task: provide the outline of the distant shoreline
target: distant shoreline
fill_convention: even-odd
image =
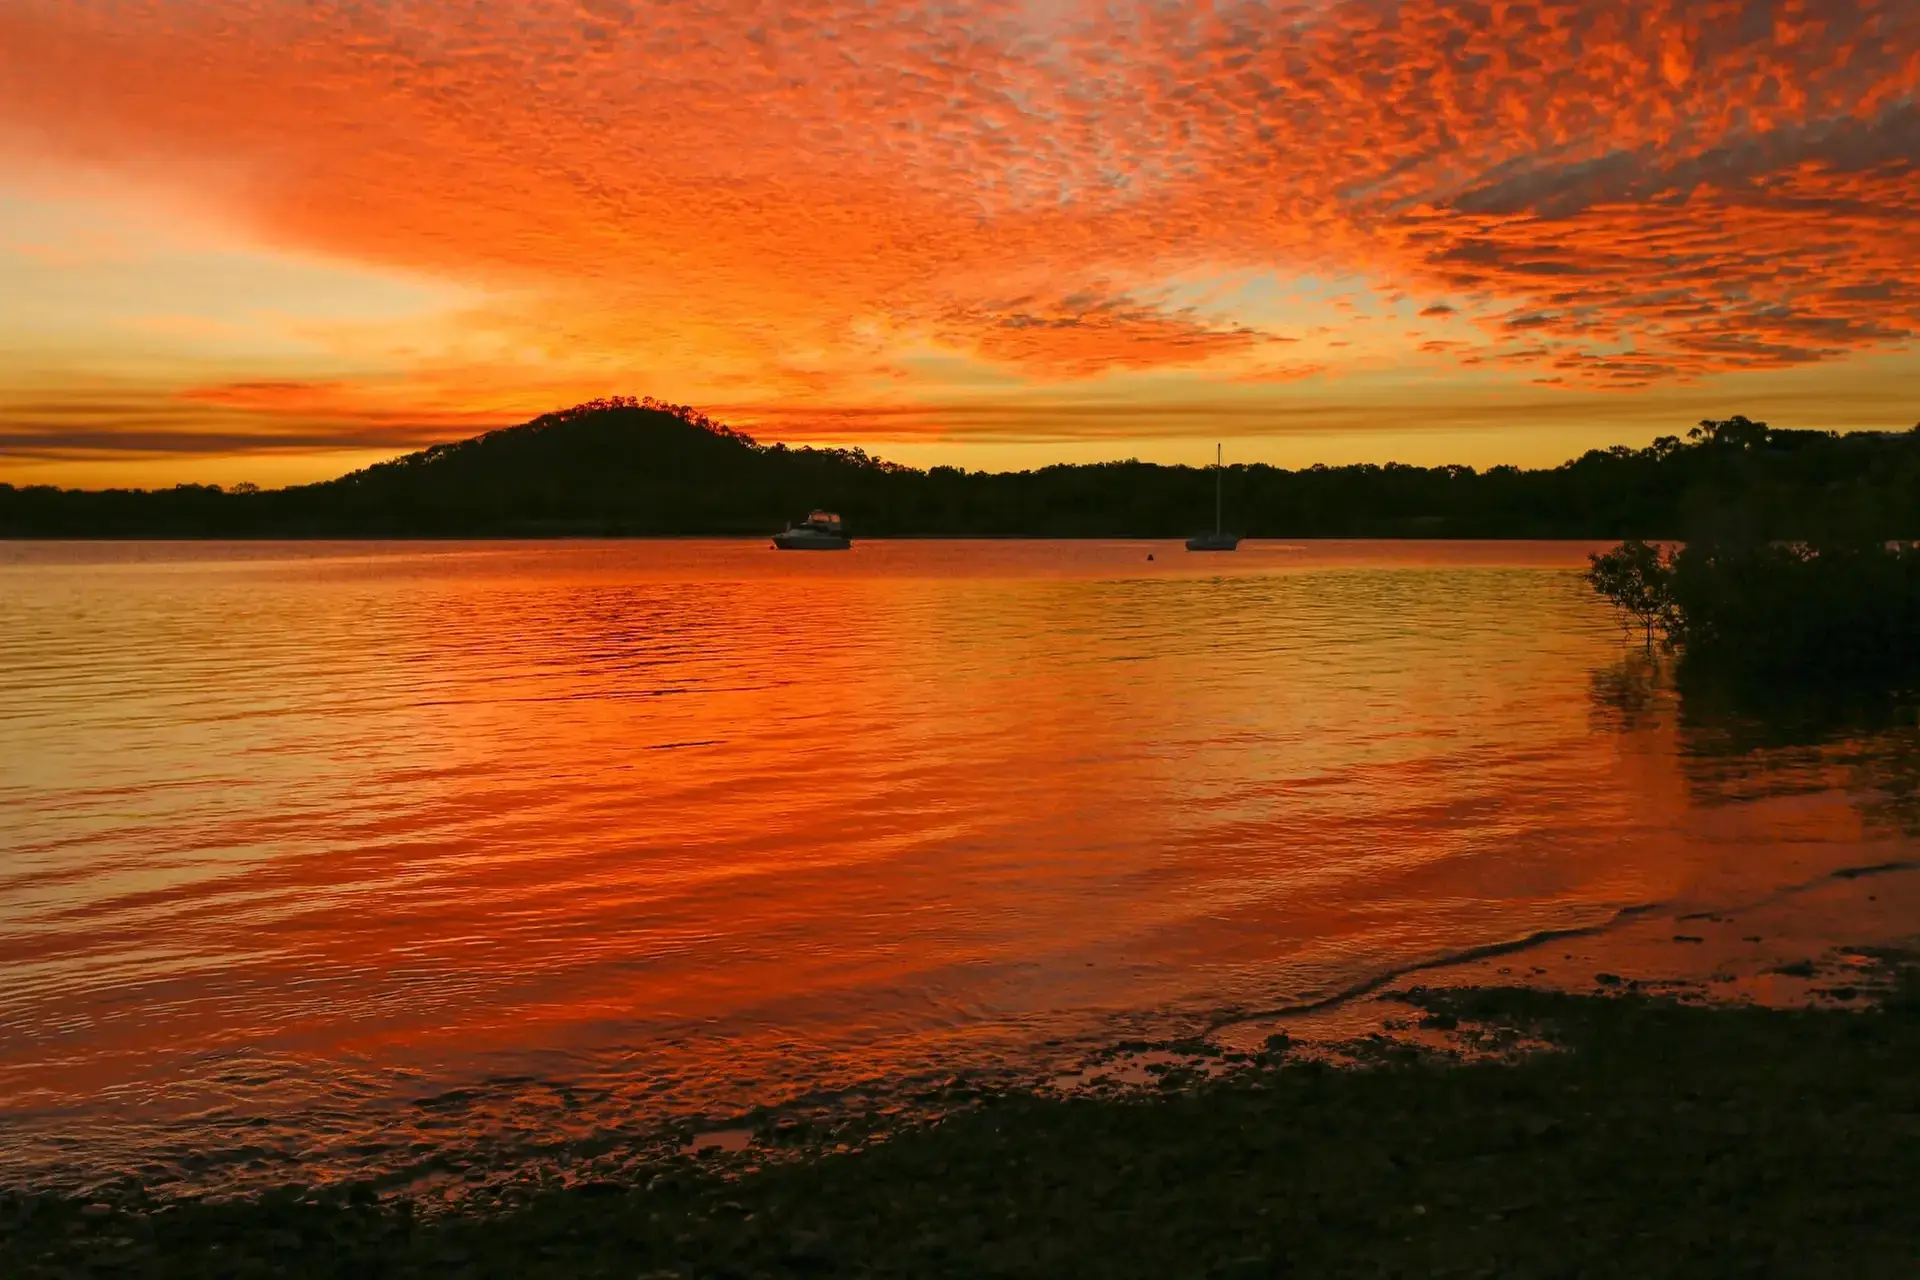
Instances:
[[[0,544],[93,543],[212,543],[417,542],[421,543],[492,542],[769,542],[773,534],[644,533],[550,533],[528,534],[479,532],[454,534],[403,533],[227,534],[0,534]],[[1619,540],[1613,535],[1536,535],[1279,534],[1273,535],[1242,535],[1242,543],[1340,543],[1363,542],[1448,543],[1599,543]],[[853,537],[853,544],[915,542],[1036,542],[1181,544],[1189,534],[884,534]],[[1223,552],[1190,553],[1219,559]],[[1649,541],[1674,541],[1669,538],[1649,537]]]
[[[1726,530],[1757,538],[1804,539],[1836,531],[1895,539],[1920,537],[1920,433],[1854,435],[1778,430],[1737,416],[1635,449],[1595,450],[1557,468],[1365,465],[1285,470],[1259,463],[1200,468],[1124,461],[996,473],[903,467],[857,451],[764,445],[688,410],[639,401],[602,401],[559,411],[518,426],[414,453],[326,482],[273,490],[191,484],[156,490],[71,490],[0,483],[0,539],[612,539],[674,537],[768,537],[813,509],[839,513],[855,539],[1181,539],[1221,525],[1251,539],[1324,538],[1461,541],[1674,539],[1694,530]]]

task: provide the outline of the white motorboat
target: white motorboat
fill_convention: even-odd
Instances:
[[[817,510],[810,513],[804,522],[796,526],[790,523],[784,531],[773,536],[773,547],[783,550],[845,550],[850,548],[851,540],[845,533],[841,518],[838,514]]]

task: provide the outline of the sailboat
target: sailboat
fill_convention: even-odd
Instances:
[[[1222,531],[1222,505],[1221,472],[1222,461],[1221,446],[1216,444],[1216,518],[1215,529],[1210,533],[1198,533],[1186,541],[1186,548],[1190,551],[1236,551],[1240,540],[1238,535]]]

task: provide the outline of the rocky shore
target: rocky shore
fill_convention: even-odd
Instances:
[[[745,1151],[667,1157],[641,1178],[538,1192],[507,1212],[438,1214],[358,1188],[296,1189],[225,1203],[156,1198],[133,1186],[82,1198],[13,1194],[0,1201],[0,1273],[12,1276],[643,1276],[1346,1276],[1350,1275],[1911,1276],[1920,1240],[1920,973],[1909,956],[1888,954],[1849,1008],[1708,1007],[1625,991],[1597,996],[1503,989],[1403,992],[1410,1038],[1372,1037],[1342,1046],[1343,1068],[1276,1036],[1263,1052],[1233,1056],[1208,1072],[1158,1062],[1145,1089],[1114,1086],[1046,1093],[956,1091],[951,1106],[850,1151],[800,1129],[761,1135]]]

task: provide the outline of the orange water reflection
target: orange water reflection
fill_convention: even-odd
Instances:
[[[428,1138],[498,1148],[925,1072],[1003,1063],[1038,1070],[1121,1034],[1190,1031],[1238,1010],[1283,1008],[1468,949],[1607,922],[1631,907],[1733,909],[1846,867],[1911,857],[1912,841],[1884,812],[1887,747],[1856,758],[1702,751],[1660,689],[1618,715],[1593,690],[1621,657],[1619,629],[1574,576],[1587,548],[1566,544],[1255,544],[1224,562],[1128,543],[863,543],[847,556],[783,557],[753,542],[549,545],[12,547],[4,551],[0,686],[6,860],[0,867],[0,1091],[21,1140],[4,1171],[27,1181],[149,1165],[216,1182],[404,1165]],[[429,1121],[412,1103],[453,1089],[476,1101]]]

